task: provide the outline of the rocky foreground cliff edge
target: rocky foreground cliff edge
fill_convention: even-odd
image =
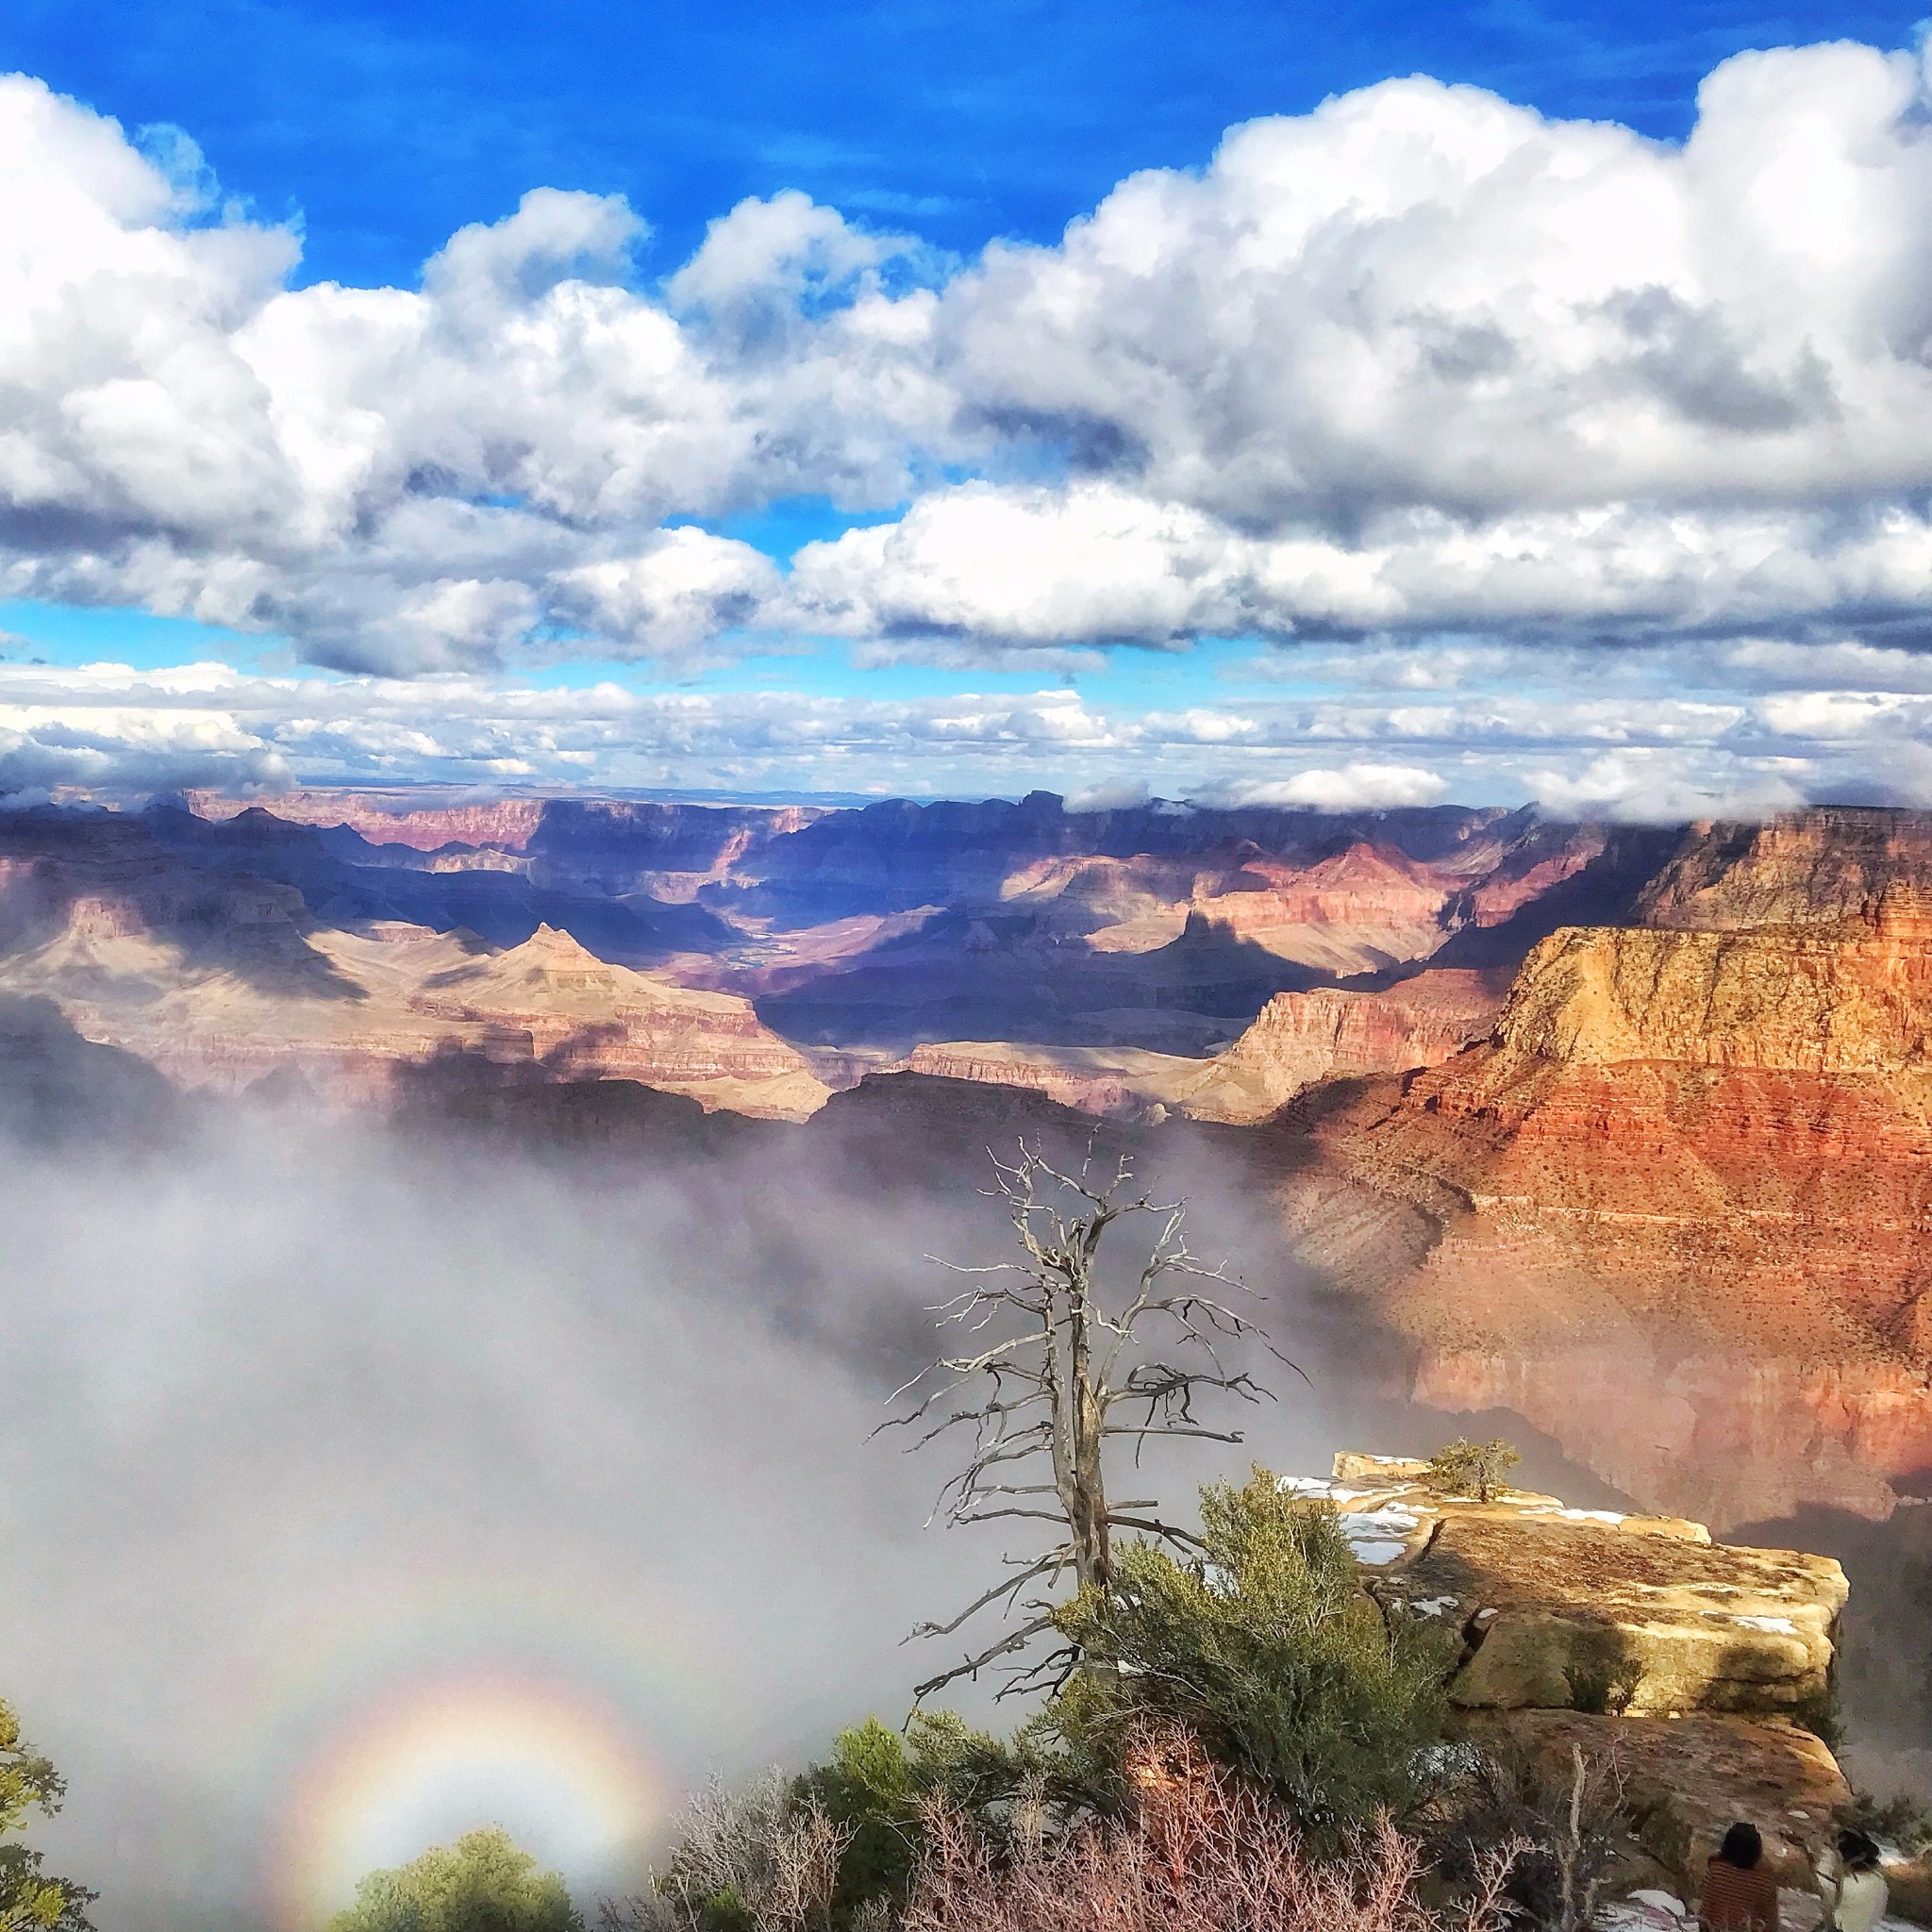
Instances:
[[[1692,1520],[1568,1507],[1558,1497],[1502,1488],[1486,1503],[1434,1488],[1425,1463],[1344,1451],[1328,1477],[1282,1477],[1282,1486],[1312,1507],[1333,1507],[1356,1554],[1366,1589],[1388,1618],[1423,1618],[1450,1633],[1456,1651],[1449,1690],[1456,1731],[1472,1741],[1569,1760],[1573,1747],[1615,1764],[1631,1833],[1615,1889],[1658,1888],[1690,1898],[1724,1828],[1740,1817],[1758,1824],[1781,1885],[1808,1888],[1809,1861],[1850,1811],[1853,1792],[1818,1731],[1829,1712],[1840,1619],[1849,1590],[1838,1562],[1807,1553],[1726,1545]],[[1932,1893],[1921,1863],[1890,1860],[1894,1907],[1922,1913]]]

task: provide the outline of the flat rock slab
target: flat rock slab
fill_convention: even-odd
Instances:
[[[1771,1717],[1804,1712],[1827,1699],[1836,1623],[1849,1591],[1840,1564],[1823,1557],[1713,1543],[1706,1527],[1687,1520],[1572,1509],[1554,1497],[1503,1490],[1488,1504],[1440,1494],[1420,1482],[1424,1465],[1351,1455],[1338,1457],[1335,1479],[1283,1478],[1283,1489],[1333,1507],[1384,1608],[1439,1621],[1461,1641],[1465,1658],[1450,1682],[1451,1702],[1466,1709],[1541,1709],[1654,1715],[1711,1711]]]
[[[1513,1524],[1450,1516],[1424,1550],[1383,1587],[1462,1629],[1468,1655],[1450,1686],[1451,1701],[1465,1707],[1553,1708],[1662,1714],[1707,1710],[1768,1715],[1801,1711],[1827,1696],[1833,1627],[1847,1592],[1838,1563],[1804,1554],[1636,1537],[1594,1524],[1527,1519]]]

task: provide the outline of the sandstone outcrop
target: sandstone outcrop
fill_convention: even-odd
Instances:
[[[1058,855],[1032,861],[1000,881],[1001,903],[1047,914],[1058,929],[1082,935],[1097,952],[1144,953],[1177,939],[1191,916],[1224,929],[1234,939],[1323,973],[1350,976],[1427,958],[1463,924],[1494,925],[1575,873],[1601,848],[1601,835],[1576,834],[1552,854],[1499,853],[1460,851],[1434,859],[1420,859],[1388,844],[1361,839],[1325,855],[1271,854],[1249,843],[1234,855]]]
[[[1460,1657],[1448,1689],[1460,1734],[1480,1744],[1508,1743],[1566,1767],[1573,1744],[1614,1760],[1638,1840],[1680,1888],[1691,1890],[1724,1829],[1740,1817],[1758,1824],[1782,1883],[1806,1884],[1808,1855],[1828,1840],[1852,1794],[1827,1745],[1793,1719],[1824,1704],[1847,1584],[1836,1561],[1801,1553],[1726,1546],[1689,1521],[1569,1508],[1555,1497],[1504,1489],[1489,1504],[1441,1494],[1425,1485],[1424,1464],[1343,1454],[1329,1479],[1283,1479],[1312,1507],[1333,1506],[1386,1616],[1427,1618],[1456,1634]]]
[[[1840,923],[1716,930],[1561,929],[1539,945],[1524,962],[1498,1028],[1499,1042],[1518,1055],[1577,1065],[1644,1061],[1811,1073],[1932,1076],[1932,892],[1894,884],[1877,901]]]
[[[625,1078],[748,1114],[797,1119],[812,1113],[828,1093],[801,1054],[762,1026],[749,1002],[729,994],[693,991],[598,959],[567,936],[544,927],[522,945],[501,950],[465,932],[441,933],[397,922],[369,922],[352,930],[314,925],[292,891],[243,880],[242,891],[223,898],[221,946],[197,946],[199,903],[107,893],[68,898],[0,958],[0,991],[48,998],[83,1037],[137,1054],[185,1088],[234,1091],[284,1069],[340,1102],[383,1101],[404,1070],[453,1054],[557,1080]]]
[[[1843,1571],[1829,1557],[1716,1544],[1704,1525],[1683,1519],[1568,1508],[1556,1497],[1505,1489],[1489,1504],[1442,1495],[1423,1482],[1423,1465],[1339,1457],[1335,1478],[1284,1480],[1308,1501],[1332,1503],[1380,1602],[1392,1611],[1427,1617],[1457,1635],[1464,1656],[1449,1686],[1452,1704],[1465,1710],[1585,1709],[1659,1717],[1695,1710],[1758,1717],[1788,1716],[1822,1706],[1827,1691],[1836,1623],[1848,1595]]]
[[[1503,1001],[1496,976],[1471,971],[1424,972],[1382,992],[1325,989],[1276,994],[1244,1034],[1178,1095],[1184,1111],[1195,1118],[1242,1124],[1265,1120],[1294,1095],[1322,1079],[1394,1073],[1441,1064],[1491,1031]]]
[[[1439,948],[1455,923],[1446,916],[1460,883],[1453,875],[1384,846],[1360,841],[1311,865],[1298,865],[1256,855],[1224,879],[1201,882],[1191,908],[1235,935],[1276,954],[1324,971],[1347,974],[1427,957]]]
[[[1833,924],[1867,914],[1895,888],[1932,889],[1932,817],[1912,811],[1827,808],[1779,816],[1764,825],[1717,824],[1693,827],[1676,855],[1659,872],[1637,902],[1636,923],[1673,929],[1730,931],[1768,925]]]
[[[1365,1295],[1414,1349],[1413,1394],[1443,1407],[1508,1406],[1557,1438],[1569,1453],[1644,1502],[1732,1523],[1781,1516],[1805,1500],[1884,1516],[1903,1483],[1932,1468],[1932,1371],[1925,1230],[1932,1222],[1932,925],[1921,888],[1889,875],[1848,918],[1729,930],[1561,929],[1526,959],[1492,1039],[1406,1080],[1296,1106],[1317,1151],[1288,1182],[1284,1198],[1308,1255]]]

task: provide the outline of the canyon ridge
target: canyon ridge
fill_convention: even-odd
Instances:
[[[194,793],[117,812],[78,801],[0,814],[0,995],[39,1021],[0,1030],[15,1053],[54,1026],[142,1061],[185,1094],[288,1090],[330,1108],[393,1107],[441,1087],[525,1096],[623,1082],[811,1134],[836,1095],[916,1080],[934,1092],[1011,1090],[1145,1134],[1236,1135],[1251,1182],[1330,1290],[1391,1341],[1401,1392],[1444,1410],[1512,1409],[1643,1507],[1739,1524],[1817,1504],[1880,1519],[1925,1491],[1932,1465],[1932,817],[1894,810],[1814,809],[1758,825],[1598,826],[1497,809],[1069,808],[1058,799],[831,808],[308,791],[244,801]]]

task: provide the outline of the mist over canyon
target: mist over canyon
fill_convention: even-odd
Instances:
[[[1897,1751],[1932,1738],[1922,1627],[1932,1407],[1924,1232],[1932,1187],[1932,821],[1904,811],[1816,811],[1761,826],[1605,827],[1498,811],[1068,810],[1058,800],[840,810],[317,793],[0,813],[0,1215],[9,1400],[0,1424],[0,1638],[8,1694],[72,1782],[70,1807],[42,1840],[100,1890],[103,1928],[313,1926],[359,1872],[495,1815],[589,1894],[624,1877],[679,1790],[707,1771],[797,1761],[869,1709],[895,1721],[932,1651],[899,1639],[975,1588],[997,1541],[921,1531],[945,1467],[868,1435],[931,1346],[932,1256],[997,1259],[1006,1226],[978,1195],[990,1145],[1124,1148],[1265,1299],[1261,1318],[1313,1387],[1280,1370],[1246,1443],[1151,1467],[1163,1497],[1258,1460],[1317,1472],[1344,1445],[1414,1454],[1491,1423],[1529,1452],[1528,1478],[1575,1501],[1685,1510],[1847,1557],[1856,1584],[1846,1686],[1855,1735]]]
[[[624,1880],[690,1783],[797,1759],[872,1709],[895,1722],[939,1647],[900,1645],[911,1626],[976,1590],[998,1540],[923,1530],[943,1466],[871,1437],[891,1391],[932,1352],[929,1306],[946,1284],[924,1257],[998,1258],[1005,1231],[977,1197],[987,1144],[1042,1130],[1075,1152],[1081,1122],[1027,1102],[949,1118],[862,1117],[704,1141],[702,1120],[624,1121],[600,1150],[431,1132],[423,1120],[347,1130],[307,1110],[216,1108],[174,1120],[161,1145],[10,1146],[0,1198],[9,1241],[3,1306],[11,1391],[0,1434],[8,1571],[0,1638],[18,1702],[72,1782],[69,1809],[38,1839],[103,1890],[104,1928],[311,1925],[363,1871],[494,1817],[588,1891]],[[1146,1152],[1150,1172],[1191,1193],[1199,1239],[1241,1263],[1314,1388],[1284,1372],[1234,1457],[1318,1469],[1353,1429],[1424,1447],[1437,1426],[1375,1397],[1273,1227],[1217,1175],[1212,1149],[1181,1139]],[[1160,1491],[1183,1498],[1219,1464],[1185,1454],[1148,1461]],[[487,1749],[462,1731],[469,1707],[500,1733]],[[597,1786],[599,1752],[622,1762],[615,1791]]]

